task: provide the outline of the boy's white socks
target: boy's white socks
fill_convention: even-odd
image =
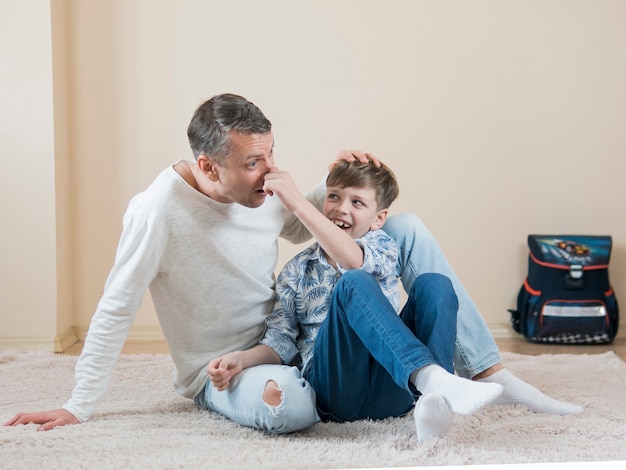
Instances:
[[[436,437],[441,438],[445,437],[452,425],[454,420],[454,414],[443,397],[439,395],[432,393],[419,397],[416,403],[414,411],[414,417],[417,437],[418,441],[422,443],[432,438]]]
[[[471,415],[493,401],[502,393],[503,388],[499,383],[479,382],[459,377],[434,364],[430,364],[414,372],[411,376],[411,381],[422,395],[433,394],[440,395],[444,398],[452,412],[464,415]]]
[[[562,415],[576,414],[582,412],[583,408],[577,405],[564,402],[549,397],[531,385],[523,381],[515,376],[506,369],[503,369],[490,376],[480,379],[479,382],[484,383],[496,383],[502,385],[503,389],[503,393],[491,404],[496,405],[514,405],[519,404],[524,405],[533,411],[539,413],[546,413]]]

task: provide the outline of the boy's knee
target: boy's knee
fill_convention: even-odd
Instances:
[[[279,406],[282,401],[283,393],[275,380],[271,380],[266,383],[262,398],[265,403],[271,406]]]
[[[455,293],[453,285],[450,279],[445,275],[437,273],[424,273],[417,277],[413,285],[412,290],[416,293],[431,293],[438,292],[439,294],[444,293],[453,294]]]
[[[446,276],[436,273],[426,273],[419,276],[414,283],[411,290],[410,296],[418,302],[433,302],[448,310],[455,315],[458,309],[458,298],[455,292],[454,287],[450,279]]]

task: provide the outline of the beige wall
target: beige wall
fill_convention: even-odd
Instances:
[[[54,132],[50,8],[49,2],[41,0],[8,0],[0,3],[0,211],[2,222],[0,252],[0,345],[6,347],[52,348],[57,331],[57,257]]]
[[[526,234],[533,232],[612,234],[615,240],[610,274],[619,299],[626,303],[626,219],[624,179],[626,172],[626,3],[619,0],[416,1],[330,0],[290,1],[52,0],[52,41],[49,2],[15,0],[0,4],[1,57],[3,69],[16,70],[16,76],[2,74],[2,93],[11,105],[0,110],[0,121],[13,137],[2,141],[0,202],[3,211],[0,349],[12,338],[62,336],[68,324],[76,326],[80,337],[89,323],[114,256],[124,210],[131,196],[145,188],[162,168],[180,158],[191,158],[184,131],[195,106],[211,95],[227,91],[243,94],[261,107],[274,124],[278,165],[291,171],[303,190],[322,178],[326,165],[342,147],[372,151],[396,170],[402,191],[392,210],[417,212],[432,230],[495,334],[509,334],[508,315],[526,271]],[[132,333],[138,337],[159,336],[158,324],[148,298],[140,310]],[[54,47],[55,142],[51,135],[50,46]],[[300,248],[282,244],[281,264]],[[16,20],[2,13],[15,9],[23,14]],[[26,18],[23,13],[35,6],[36,16]]]

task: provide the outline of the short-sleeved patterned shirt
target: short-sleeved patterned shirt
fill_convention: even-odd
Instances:
[[[313,355],[313,346],[320,328],[328,313],[332,292],[338,280],[345,271],[340,267],[336,269],[328,263],[319,244],[315,243],[291,259],[285,266],[278,277],[276,287],[276,302],[273,312],[266,320],[266,330],[260,342],[275,350],[285,364],[290,364],[300,354],[301,362],[297,365],[305,370]],[[394,240],[381,230],[375,230],[368,233],[356,241],[364,252],[364,261],[361,269],[373,275],[379,283],[382,290],[396,311],[400,309],[400,293],[396,267],[398,256],[398,250]]]

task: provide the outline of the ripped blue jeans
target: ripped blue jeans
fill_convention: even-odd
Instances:
[[[272,434],[281,434],[306,429],[320,420],[316,410],[316,397],[314,391],[305,379],[301,377],[299,369],[295,367],[268,364],[247,368],[236,376],[227,390],[218,391],[209,380],[204,389],[196,396],[195,401],[199,407],[219,413],[241,425],[259,429]],[[282,393],[282,399],[280,404],[276,406],[271,406],[263,400],[263,394],[269,381],[275,382]]]

